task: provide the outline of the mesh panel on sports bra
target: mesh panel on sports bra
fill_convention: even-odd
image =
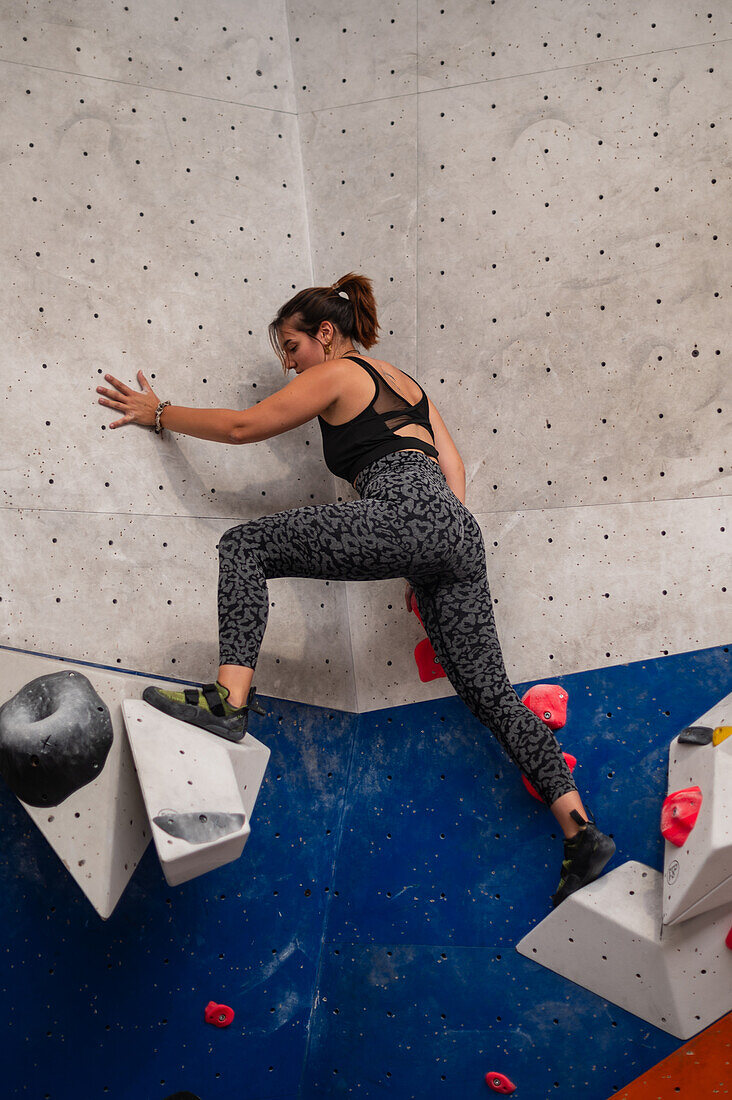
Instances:
[[[326,464],[335,475],[346,479],[351,483],[364,466],[394,451],[412,448],[421,451],[437,460],[440,454],[434,446],[434,435],[429,418],[429,402],[423,390],[421,400],[413,405],[394,391],[375,368],[359,357],[346,356],[367,371],[374,381],[376,392],[366,408],[344,424],[330,425],[322,416],[318,417],[323,439],[323,451]],[[411,424],[426,428],[433,442],[414,436],[398,434],[395,429],[405,428]]]
[[[382,416],[386,427],[395,434],[395,429],[402,428],[410,424],[416,424],[427,429],[434,440],[434,436],[429,419],[427,401],[423,390],[421,399],[414,406],[393,390],[376,369],[362,360],[357,360],[368,369],[377,387],[377,392],[371,407],[374,412]]]

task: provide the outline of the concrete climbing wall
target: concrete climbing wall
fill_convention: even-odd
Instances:
[[[383,5],[346,13],[329,5],[293,5],[290,17],[311,230],[317,272],[348,261],[354,238],[349,213],[357,203],[377,270],[383,270],[384,358],[416,365],[420,382],[442,412],[467,466],[467,504],[482,523],[498,625],[509,672],[515,679],[556,675],[726,641],[727,576],[730,390],[723,349],[729,326],[724,258],[730,174],[723,167],[729,135],[729,42],[730,10],[724,4],[699,9],[670,1],[646,10],[624,1],[612,4],[522,3],[420,3],[393,12]],[[377,705],[390,671],[395,682],[387,699],[396,701],[406,670],[383,635],[386,616],[375,596],[366,617],[352,615],[360,710]],[[378,629],[384,665],[375,664],[370,647]],[[403,264],[401,276],[393,272],[395,251]]]
[[[247,517],[332,496],[332,478],[301,434],[247,451],[182,436],[159,439],[147,428],[107,429],[115,417],[96,402],[106,372],[133,384],[141,368],[155,390],[184,406],[245,408],[283,384],[265,329],[281,300],[312,279],[286,9],[266,2],[181,6],[167,1],[147,5],[45,0],[35,7],[11,0],[0,7],[0,92],[3,102],[1,175],[6,214],[0,254],[7,272],[1,306],[6,335],[2,396],[3,450],[13,456],[3,476],[2,642],[20,648],[209,681],[217,653],[216,597],[218,536]],[[321,594],[302,587],[285,617],[274,613],[267,641],[286,681],[314,679],[307,652],[326,670],[320,633],[336,646],[334,683],[352,681],[345,599],[333,589]]]
[[[730,33],[728,4],[706,6],[560,3],[360,5],[247,3],[122,5],[96,0],[7,0],[0,11],[4,284],[1,310],[7,326],[2,401],[4,469],[0,641],[12,646],[200,682],[216,669],[216,541],[228,526],[269,512],[356,495],[323,465],[316,422],[270,441],[238,449],[133,427],[111,432],[95,391],[106,372],[132,384],[142,368],[159,396],[185,406],[245,408],[283,385],[267,336],[266,324],[294,290],[359,269],[374,279],[383,337],[372,351],[414,373],[440,409],[466,461],[468,503],[484,530],[498,624],[512,678],[541,678],[724,643],[729,414],[727,241]],[[282,579],[271,583],[271,613],[257,685],[273,695],[361,712],[451,693],[447,683],[414,684],[410,650],[422,634],[404,608],[401,580],[372,585]]]

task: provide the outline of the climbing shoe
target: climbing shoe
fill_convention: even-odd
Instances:
[[[570,815],[580,827],[577,835],[564,839],[564,859],[562,865],[562,874],[557,891],[552,898],[554,909],[572,893],[595,880],[616,851],[616,845],[612,839],[599,831],[594,822],[585,820],[577,810],[573,810]]]
[[[245,704],[235,709],[228,701],[229,690],[217,681],[197,688],[186,689],[180,692],[162,690],[154,686],[147,687],[142,694],[143,700],[162,712],[234,742],[242,741],[247,731],[248,717],[250,709],[261,715],[267,714],[254,700],[255,686],[251,687]]]

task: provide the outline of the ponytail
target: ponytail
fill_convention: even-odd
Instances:
[[[367,350],[378,342],[377,333],[379,327],[371,280],[364,276],[351,272],[329,287],[305,288],[284,304],[268,327],[270,341],[283,367],[283,372],[287,374],[286,357],[280,344],[278,328],[285,322],[291,322],[295,328],[314,338],[317,334],[323,321],[330,321],[345,339],[357,342]]]

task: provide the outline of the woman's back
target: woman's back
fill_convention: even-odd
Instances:
[[[333,367],[340,372],[341,386],[339,396],[321,415],[320,419],[332,426],[344,425],[367,409],[374,396],[375,382],[367,370],[354,361],[361,358],[372,367],[384,382],[407,403],[413,406],[419,403],[423,390],[411,377],[388,362],[359,354],[349,358],[334,361]],[[437,450],[440,459],[429,458],[439,464],[449,483],[464,500],[464,465],[457,448],[439,412],[429,397],[426,411],[431,431],[421,424],[404,422],[391,428],[396,434],[420,439]],[[407,444],[403,450],[415,450]]]
[[[339,394],[318,417],[323,438],[323,457],[330,471],[355,485],[355,478],[363,467],[388,453],[405,450],[419,450],[436,463],[439,453],[434,444],[434,434],[429,417],[429,402],[426,394],[409,376],[383,361],[377,361],[379,368],[356,353],[347,353],[341,358],[333,361],[332,370],[338,384],[334,391]]]
[[[354,360],[346,359],[340,361],[344,366],[342,372],[343,384],[342,391],[337,399],[326,411],[322,419],[334,426],[343,425],[357,416],[368,407],[374,396],[374,382],[368,372]],[[359,354],[357,358],[362,359],[375,369],[388,386],[410,405],[417,405],[422,397],[422,390],[418,384],[390,363]],[[434,444],[434,438],[428,429],[416,423],[411,422],[404,426],[392,429],[396,434],[418,438],[429,444]],[[351,363],[351,367],[345,367],[345,363]]]

